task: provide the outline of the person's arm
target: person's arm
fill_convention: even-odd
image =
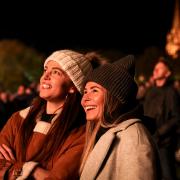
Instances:
[[[50,170],[49,171],[40,167],[41,166],[36,167],[32,175],[36,180],[47,179],[45,180],[58,179],[71,179],[71,180],[75,179],[79,179],[78,175],[80,163],[81,156],[83,151],[85,139],[84,129],[81,129],[73,135],[73,138],[71,139],[72,143],[66,148],[65,152],[56,159],[54,161],[53,168]]]
[[[18,113],[16,113],[12,115],[7,122],[3,128],[0,133],[0,146],[1,144],[5,144],[9,147],[12,147],[15,139],[16,133],[17,135],[18,130],[20,127],[20,122],[19,124],[20,120],[19,122],[20,117]]]
[[[1,145],[0,146],[0,157],[1,159],[5,159],[9,161],[13,161],[11,162],[15,161],[15,157],[11,149],[11,147],[10,149],[7,145],[3,144]]]
[[[0,159],[0,179],[3,179],[5,174],[10,178],[8,179],[15,179],[18,174],[21,173],[21,170],[24,163],[17,160],[16,159],[16,151],[15,147],[16,137],[18,134],[21,127],[22,123],[24,119],[27,115],[29,111],[29,107],[21,111],[14,113],[9,119],[3,128],[0,133],[0,148],[2,157],[1,155]]]
[[[178,125],[178,123],[180,120],[180,113],[179,98],[178,94],[175,91],[171,90],[173,91],[168,91],[166,98],[166,103],[165,101],[167,108],[168,113],[167,111],[168,118],[167,121],[158,129],[158,133],[160,137],[162,137],[166,135],[168,133],[175,130],[175,129]]]
[[[19,120],[20,119],[16,117],[19,117],[18,113],[14,113],[7,122],[5,126],[3,128],[0,133],[0,175],[1,179],[3,179],[6,172],[12,167],[15,162],[15,158],[16,158],[13,152],[14,150],[14,143],[13,145],[15,138],[16,133],[17,135],[17,130],[19,126],[20,128]]]
[[[44,169],[39,166],[34,169],[32,176],[37,180],[42,180],[47,179],[45,180],[58,179],[69,179],[73,180],[74,179],[78,179],[78,172],[80,164],[80,160],[83,150],[84,145],[83,143],[77,144],[75,143],[73,146],[69,147],[65,153],[61,156],[59,158],[55,163],[53,167],[53,169],[49,170]]]
[[[50,171],[44,169],[40,167],[36,167],[33,172],[32,175],[36,180],[45,180],[43,179],[48,178],[49,174],[50,176]]]

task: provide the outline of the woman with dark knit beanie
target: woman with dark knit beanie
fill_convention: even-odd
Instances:
[[[80,170],[81,180],[92,180],[96,179],[101,180],[152,180],[161,179],[161,177],[158,152],[155,144],[149,132],[143,124],[140,118],[143,112],[136,100],[137,88],[136,82],[134,81],[135,67],[134,56],[129,55],[111,64],[106,64],[95,69],[88,77],[86,81],[83,98],[82,98],[81,103],[86,113],[87,124],[86,131],[86,143],[84,151]]]

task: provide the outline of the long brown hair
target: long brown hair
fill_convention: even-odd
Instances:
[[[56,152],[57,154],[58,149],[61,148],[66,138],[73,129],[82,125],[85,124],[85,114],[83,109],[80,103],[81,99],[81,96],[79,92],[75,92],[77,93],[72,93],[67,96],[63,109],[56,121],[54,122],[47,135],[46,136],[46,142],[41,150],[34,160],[37,161],[41,161],[45,162],[51,158]],[[46,101],[39,97],[39,98],[34,101],[32,105],[29,113],[25,119],[23,123],[19,133],[20,139],[20,150],[22,154],[22,161],[25,161],[25,158],[27,147],[33,132],[33,130],[36,124],[36,118],[40,110],[45,110]]]

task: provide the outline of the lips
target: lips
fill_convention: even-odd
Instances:
[[[42,88],[45,89],[50,89],[52,86],[49,84],[44,84],[46,83],[42,84]]]
[[[93,105],[87,105],[89,106],[84,106],[85,111],[87,111],[92,110],[97,108],[97,106]]]

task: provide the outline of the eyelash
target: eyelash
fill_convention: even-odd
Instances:
[[[62,74],[60,72],[56,70],[52,70],[51,72],[59,75]]]
[[[91,90],[94,92],[98,92],[98,90],[96,89]]]
[[[55,69],[54,69],[50,71],[50,74],[58,74],[60,77],[62,74],[62,72]],[[44,69],[44,74],[47,70],[48,69]]]
[[[93,90],[89,91],[95,93],[99,91],[96,89],[92,89]],[[87,94],[87,90],[86,91],[85,89],[84,94]]]

